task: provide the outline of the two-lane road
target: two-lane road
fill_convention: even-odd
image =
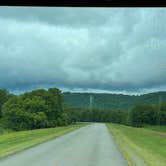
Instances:
[[[123,157],[115,144],[115,143],[105,125],[106,124],[98,124],[96,123],[79,129],[75,131],[48,142],[39,145],[29,149],[16,154],[7,158],[0,160],[0,166],[127,166],[127,162]]]

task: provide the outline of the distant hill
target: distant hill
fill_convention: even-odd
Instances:
[[[115,110],[119,109],[122,110],[126,110],[130,109],[136,104],[144,103],[145,104],[156,104],[162,101],[166,101],[166,92],[158,92],[141,95],[132,95],[114,94],[88,93],[75,93],[65,92],[67,93],[63,93],[64,97],[64,102],[76,108],[81,108],[86,109],[90,108],[90,95],[91,97],[91,107],[100,109],[105,110]]]

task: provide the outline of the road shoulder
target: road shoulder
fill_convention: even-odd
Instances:
[[[127,161],[129,166],[147,166],[147,164],[133,151],[131,147],[127,146],[127,138],[123,135],[122,135],[119,133],[118,132],[115,128],[111,127],[111,125],[110,124],[106,124],[106,125],[108,129],[112,135],[116,143],[124,157]],[[134,144],[133,146],[135,146]]]

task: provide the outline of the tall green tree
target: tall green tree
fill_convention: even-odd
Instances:
[[[68,114],[63,111],[62,104],[63,100],[61,95],[61,91],[56,88],[52,88],[47,90],[41,89],[32,91],[19,96],[15,96],[8,100],[3,106],[2,112],[4,124],[7,126],[5,127],[11,128],[15,130],[33,129],[38,128],[49,127],[53,127],[62,125],[66,125],[70,122]]]
[[[2,115],[2,107],[3,105],[9,98],[11,96],[7,90],[0,89],[0,119]]]
[[[47,117],[44,112],[46,107],[42,99],[41,98],[36,99],[36,97],[35,97],[31,99],[24,99],[20,96],[15,96],[8,100],[3,106],[2,112],[4,125],[8,128],[15,130],[25,130],[39,128],[47,127],[48,123],[48,121]],[[36,102],[37,100],[37,104]]]
[[[159,124],[160,125],[166,125],[166,103],[162,103],[158,114]]]

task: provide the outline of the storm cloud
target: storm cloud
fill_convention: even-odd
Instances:
[[[41,88],[56,87],[69,90],[87,90],[115,92],[139,93],[144,92],[166,90],[166,9],[158,8],[154,9],[140,8],[73,8],[48,8],[4,7],[0,7],[0,88],[6,88],[14,91],[25,90],[36,88]]]

